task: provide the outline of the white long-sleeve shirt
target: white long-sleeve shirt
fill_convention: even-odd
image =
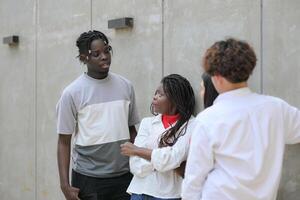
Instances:
[[[280,180],[285,144],[292,144],[300,142],[300,113],[298,109],[289,105],[282,100],[274,97],[266,96],[253,93],[247,88],[242,88],[220,94],[215,101],[213,106],[205,110],[197,116],[193,133],[192,132],[190,151],[188,157],[185,176],[183,183],[182,194],[183,200],[275,200]]]
[[[158,148],[159,140],[162,133],[166,130],[163,125],[160,115],[154,117],[144,118],[142,121],[134,144],[141,147],[153,149],[151,156],[151,161],[146,160],[136,156],[130,157],[130,169],[134,176],[127,191],[128,193],[145,194],[159,198],[180,198],[181,192],[182,178],[175,173],[174,169],[180,166],[181,163],[186,160],[188,152],[191,132],[191,129],[193,125],[193,119],[189,120],[188,126],[185,135],[181,136],[173,146],[171,147]]]

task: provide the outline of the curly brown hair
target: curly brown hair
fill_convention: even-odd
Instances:
[[[257,61],[255,53],[253,49],[247,42],[238,40],[231,38],[224,41],[219,41],[212,45],[206,52],[203,61],[204,70],[211,76],[216,75],[221,75],[229,81],[233,83],[238,83],[242,82],[247,81],[255,66]]]

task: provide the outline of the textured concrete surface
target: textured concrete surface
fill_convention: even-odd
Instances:
[[[35,61],[35,34],[34,29],[35,23],[34,2],[30,0],[23,0],[21,6],[16,6],[16,2],[10,1],[0,1],[0,31],[1,39],[0,50],[1,62],[0,66],[1,70],[0,79],[0,169],[0,189],[1,199],[5,200],[14,199],[34,199],[36,186],[35,181],[36,175],[35,156],[36,152],[35,125]],[[2,37],[15,34],[20,36],[20,43],[18,47],[12,47],[2,44]],[[24,13],[21,15],[14,15],[17,13]]]
[[[300,80],[300,70],[299,66],[300,62],[300,41],[299,37],[300,33],[300,25],[299,21],[300,17],[300,1],[294,0],[285,1],[277,0],[264,0],[263,21],[263,49],[265,50],[263,53],[263,89],[264,93],[280,97],[295,106],[300,107]],[[282,179],[278,194],[278,200],[293,200],[300,199],[300,159],[299,155],[300,151],[300,144],[287,146],[283,167]]]
[[[114,0],[108,1],[93,1],[93,29],[103,30],[110,38],[113,51],[111,71],[118,73],[129,79],[134,84],[136,95],[136,99],[139,110],[140,116],[149,116],[152,97],[162,77],[162,39],[161,35],[162,31],[161,15],[162,9],[162,4],[161,0],[128,0],[126,1]],[[121,18],[123,17],[130,17],[134,18],[134,27],[131,29],[107,29],[108,20],[111,19]]]
[[[0,82],[0,186],[1,200],[40,200],[64,199],[59,187],[56,157],[55,105],[63,88],[85,70],[85,66],[80,64],[76,58],[78,53],[74,42],[81,32],[91,29],[99,29],[109,36],[114,50],[112,61],[111,70],[124,76],[131,80],[135,87],[138,107],[141,117],[150,116],[149,107],[153,93],[163,75],[179,73],[187,77],[191,82],[198,96],[201,71],[200,65],[203,52],[215,41],[231,36],[249,41],[255,49],[258,59],[258,64],[249,83],[255,91],[278,96],[300,108],[300,84],[299,80],[300,46],[299,34],[300,30],[300,2],[296,0],[255,0],[251,1],[241,0],[182,1],[176,0],[96,0],[67,0],[63,1],[15,0],[0,0],[0,33],[1,39],[5,36],[16,34],[20,36],[20,44],[16,47],[0,44],[1,69]],[[294,145],[287,148],[283,168],[282,180],[277,200],[296,200],[300,194],[300,145]],[[133,29],[107,29],[107,20],[121,17],[134,17],[134,25]],[[198,112],[203,103],[198,99]]]
[[[36,172],[37,178],[37,199],[49,200],[62,199],[63,195],[60,191],[60,185],[58,179],[56,156],[56,147],[57,141],[55,107],[63,88],[78,76],[85,70],[85,66],[79,63],[76,57],[78,53],[76,45],[76,40],[80,33],[90,29],[90,0],[65,0],[63,1],[39,1],[38,6],[37,46],[37,111],[37,135],[36,133],[37,147],[36,156],[37,168]]]
[[[212,45],[215,41],[222,40],[229,37],[233,37],[249,41],[254,48],[257,54],[258,60],[260,60],[260,25],[260,0],[246,1],[215,1],[209,2],[205,0],[194,1],[192,0],[180,1],[166,0],[164,6],[164,25],[165,23],[164,32],[164,67],[165,75],[172,73],[178,73],[187,77],[192,83],[199,102],[201,102],[199,94],[202,70],[201,67],[201,61],[206,49]],[[259,62],[250,81],[252,88],[256,91],[260,92],[260,64]],[[198,107],[202,107],[202,102]]]

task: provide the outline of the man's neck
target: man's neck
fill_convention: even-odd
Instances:
[[[95,79],[103,79],[107,77],[108,75],[108,73],[98,73],[89,71],[88,70],[87,75]]]
[[[248,86],[247,82],[243,82],[239,83],[229,83],[223,86],[225,87],[221,89],[223,90],[219,93],[222,93],[238,89],[246,87],[248,87]]]

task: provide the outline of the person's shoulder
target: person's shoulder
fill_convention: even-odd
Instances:
[[[160,114],[155,116],[144,117],[141,121],[140,126],[149,126],[156,123],[161,122],[161,116]]]
[[[113,79],[123,82],[123,83],[131,86],[132,85],[131,81],[126,78],[125,77],[115,73],[110,72],[110,76],[111,75]]]
[[[66,89],[64,90],[69,91],[75,90],[81,87],[85,81],[84,75],[83,74],[79,76],[75,79],[68,85],[64,88]]]
[[[278,97],[266,95],[264,95],[266,99],[267,98],[271,101],[281,104],[286,104],[287,102],[282,99]]]
[[[197,115],[193,123],[193,127],[202,127],[203,129],[207,129],[207,130],[214,126],[215,126],[218,124],[223,123],[224,119],[225,116],[226,118],[226,112],[225,112],[216,105],[212,105],[212,106],[206,108]]]
[[[195,124],[193,123],[197,120],[196,119],[193,115],[189,118],[188,122],[188,126],[191,126],[193,124]]]
[[[194,126],[195,128],[196,122],[196,118],[193,116],[191,116],[187,123],[187,129],[189,130],[193,130]]]
[[[199,113],[198,114],[196,117],[195,121],[199,121],[199,120],[207,118],[212,117],[215,115],[216,115],[215,109],[216,111],[216,105],[211,105],[213,106],[208,107]]]
[[[157,116],[153,116],[145,117],[142,119],[141,123],[150,123],[161,120],[158,118],[160,118],[158,114]]]
[[[110,73],[111,79],[113,80],[114,84],[118,84],[122,89],[130,94],[134,93],[134,88],[132,83],[126,78],[118,74],[114,73]]]
[[[289,104],[284,100],[278,97],[273,96],[264,94],[257,94],[256,92],[257,97],[261,100],[260,101],[267,105],[273,105],[284,106]]]
[[[63,95],[71,95],[75,93],[79,90],[80,90],[82,85],[84,85],[81,83],[85,80],[83,80],[83,75],[81,75],[74,80],[68,85],[63,89],[62,94]]]

